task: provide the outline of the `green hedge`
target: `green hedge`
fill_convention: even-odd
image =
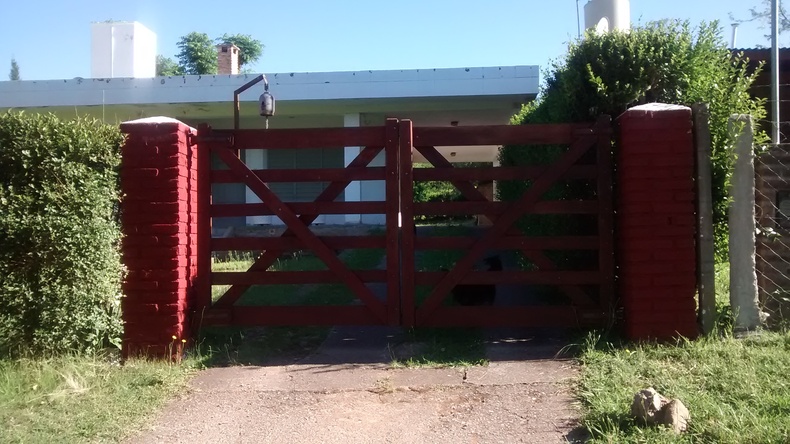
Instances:
[[[119,307],[121,270],[118,247],[120,233],[117,218],[119,197],[118,174],[122,136],[118,129],[92,120],[63,121],[54,116],[8,112],[0,116],[0,355],[32,354],[83,351],[100,348],[118,339],[120,331]]]
[[[419,203],[436,202],[451,202],[464,200],[463,196],[451,182],[443,181],[415,181],[413,184],[413,202]],[[418,221],[441,221],[469,219],[472,215],[466,216],[446,216],[442,215],[432,216],[421,216],[414,217]],[[478,162],[453,163],[454,167],[460,168],[491,167],[492,163]],[[413,168],[433,168],[433,165],[426,163],[415,163]]]
[[[661,21],[634,28],[627,32],[589,33],[581,40],[571,43],[564,58],[554,63],[538,100],[525,106],[512,120],[513,124],[576,122],[592,122],[600,115],[607,114],[615,118],[630,107],[643,103],[658,102],[686,105],[705,103],[709,104],[712,144],[714,222],[717,260],[727,260],[727,189],[731,172],[731,147],[727,126],[729,116],[734,113],[752,114],[758,122],[765,114],[762,101],[752,98],[749,91],[756,74],[748,72],[746,64],[740,56],[733,56],[722,36],[718,23],[703,23],[694,31],[686,21]],[[563,149],[556,147],[523,150],[518,147],[504,147],[500,153],[501,165],[526,165],[550,162]],[[574,221],[566,220],[558,226],[555,218],[534,216],[528,225],[539,233],[550,233],[563,225],[573,225]],[[522,182],[509,182],[498,185],[500,200],[515,200],[527,186]],[[551,191],[556,197],[578,198],[589,192],[581,184],[566,184]]]

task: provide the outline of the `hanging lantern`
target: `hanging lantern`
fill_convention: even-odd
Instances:
[[[274,115],[275,111],[275,99],[273,95],[267,90],[260,96],[259,101],[260,115],[266,117],[270,117]]]

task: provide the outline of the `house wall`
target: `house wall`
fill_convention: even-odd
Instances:
[[[290,73],[268,74],[270,89],[277,98],[277,115],[268,120],[270,128],[342,127],[346,116],[355,115],[359,125],[381,126],[388,117],[407,118],[422,126],[474,125],[505,124],[522,104],[534,99],[538,91],[539,71],[537,66],[497,67],[312,73]],[[111,124],[149,116],[170,116],[194,127],[206,122],[216,129],[234,128],[232,100],[234,90],[253,79],[247,75],[158,77],[154,79],[124,78],[76,79],[53,81],[0,82],[0,108],[12,107],[30,112],[53,112],[66,118],[78,115],[94,117]],[[240,96],[240,128],[262,128],[265,122],[258,114],[256,99],[262,90],[257,86]],[[215,203],[257,203],[256,196],[240,184],[216,184],[214,188]],[[373,201],[384,199],[384,185],[381,181],[353,183],[344,198]],[[440,152],[457,151],[456,161],[490,161],[496,154],[496,146],[482,147],[441,147]],[[214,226],[219,231],[231,226],[278,222],[266,217],[218,218]],[[252,169],[267,168],[270,154],[252,151],[241,153]],[[350,215],[343,222],[383,223],[384,215],[366,215],[362,217]],[[344,163],[353,158],[356,147],[346,147]],[[338,216],[327,216],[316,221],[327,223],[341,222]],[[383,156],[379,156],[371,165],[383,165]],[[324,156],[324,165],[333,165],[335,161]]]
[[[385,181],[361,181],[360,192],[360,201],[385,201]],[[359,221],[364,224],[379,225],[383,225],[387,222],[384,214],[362,214]],[[385,166],[385,154],[382,150],[369,165],[373,167],[381,167]]]
[[[321,149],[317,163],[315,156],[307,155],[301,151],[298,156],[293,151],[261,150],[245,150],[243,154],[245,162],[252,169],[281,168],[343,168],[343,153],[341,148]],[[286,129],[343,126],[343,115],[314,115],[270,120],[270,129]],[[288,201],[302,201],[306,199],[304,191],[312,187],[307,183],[280,183],[272,184],[272,188],[280,198],[284,198]],[[267,224],[283,225],[277,216],[250,216],[252,217],[227,218],[223,221],[219,221],[219,227]],[[227,184],[234,190],[233,195],[228,197],[232,200],[222,200],[217,203],[259,203],[260,199],[250,190],[241,184]],[[313,223],[339,224],[344,222],[344,217],[340,215],[322,215]],[[263,119],[258,119],[254,126],[258,128],[262,127]],[[323,189],[324,184],[321,188],[313,186],[313,195]],[[302,199],[295,199],[295,193],[301,195]]]
[[[790,148],[787,144],[773,148],[759,155],[755,163],[755,192],[757,232],[756,241],[756,272],[761,308],[771,315],[768,319],[769,323],[778,324],[787,319],[790,312],[790,302],[787,298],[790,287],[790,271],[787,266],[790,261],[790,212],[787,207],[790,202]]]
[[[772,114],[771,97],[771,57],[769,49],[749,49],[742,52],[749,60],[749,69],[753,72],[760,64],[764,63],[762,70],[751,87],[750,92],[753,97],[765,99],[766,119],[759,122],[760,128],[770,134],[771,126],[774,119]],[[790,98],[790,49],[782,48],[780,52],[780,75],[779,79],[780,91],[780,143],[788,143],[790,135]],[[734,50],[738,52],[742,50]]]

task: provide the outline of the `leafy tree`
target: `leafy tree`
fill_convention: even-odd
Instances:
[[[184,74],[195,75],[217,74],[217,52],[214,44],[206,33],[191,32],[180,39],[177,45],[180,51],[177,56],[179,64]]]
[[[11,60],[11,66],[9,74],[9,79],[13,81],[18,80],[20,80],[19,67],[15,59],[13,57]]]
[[[264,45],[258,40],[247,34],[234,34],[232,35],[224,34],[215,41],[220,44],[233,44],[239,48],[239,67],[240,69],[249,64],[256,62],[262,54]]]
[[[158,76],[189,75],[204,75],[217,73],[217,52],[215,44],[235,44],[239,49],[239,66],[241,73],[246,71],[244,67],[255,62],[261,57],[264,45],[258,40],[247,34],[224,34],[220,37],[212,41],[206,33],[191,32],[181,38],[177,44],[179,51],[177,55],[178,63],[162,55],[157,56],[157,65],[156,72]]]
[[[737,19],[730,13],[730,19],[739,24],[753,22],[758,22],[761,29],[770,29],[772,14],[772,0],[762,0],[759,5],[749,9],[749,18],[743,19]],[[785,9],[780,2],[779,9],[779,30],[780,34],[790,30],[790,20]],[[765,38],[770,41],[771,37],[770,30],[769,33],[765,35]]]
[[[156,60],[156,76],[179,76],[184,74],[184,70],[172,59],[161,55],[157,55]]]
[[[597,115],[608,114],[615,117],[633,105],[657,101],[674,104],[689,105],[700,102],[709,103],[712,144],[712,167],[714,222],[718,260],[727,259],[727,187],[731,173],[730,136],[727,128],[730,115],[734,113],[751,113],[758,122],[764,115],[763,101],[752,98],[749,91],[757,73],[749,72],[745,60],[728,49],[718,23],[703,23],[694,32],[687,21],[661,21],[634,28],[630,32],[588,33],[584,39],[570,44],[567,56],[554,64],[538,101],[527,105],[512,119],[515,124],[592,121]],[[562,148],[521,150],[516,147],[504,147],[499,154],[502,166],[548,163]],[[522,193],[527,184],[513,181],[500,183],[498,189],[501,200],[513,200]],[[537,221],[537,228],[527,228],[551,234],[551,230],[561,225],[546,218]],[[583,191],[568,187],[551,191],[563,198],[578,198]]]

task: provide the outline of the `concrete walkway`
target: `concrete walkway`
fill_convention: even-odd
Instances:
[[[377,327],[335,327],[318,350],[303,359],[284,365],[246,366],[207,369],[196,377],[188,394],[168,405],[156,420],[129,443],[503,443],[559,443],[579,441],[578,413],[569,390],[578,370],[570,359],[556,358],[568,339],[563,331],[513,329],[495,329],[486,332],[488,365],[464,368],[392,368],[394,357],[402,357],[405,334],[401,328]],[[522,305],[529,292],[521,286],[498,286],[496,305]],[[503,256],[507,268],[514,266],[512,256]],[[383,288],[372,288],[383,299]]]
[[[182,398],[172,402],[149,428],[129,441],[133,443],[484,443],[558,443],[577,440],[577,413],[568,388],[578,373],[572,361],[553,358],[559,347],[550,340],[537,341],[537,336],[525,331],[520,337],[512,335],[497,336],[487,345],[491,365],[465,368],[392,368],[390,349],[400,330],[383,327],[335,329],[315,353],[291,365],[214,368],[201,372],[192,383],[190,392]]]

